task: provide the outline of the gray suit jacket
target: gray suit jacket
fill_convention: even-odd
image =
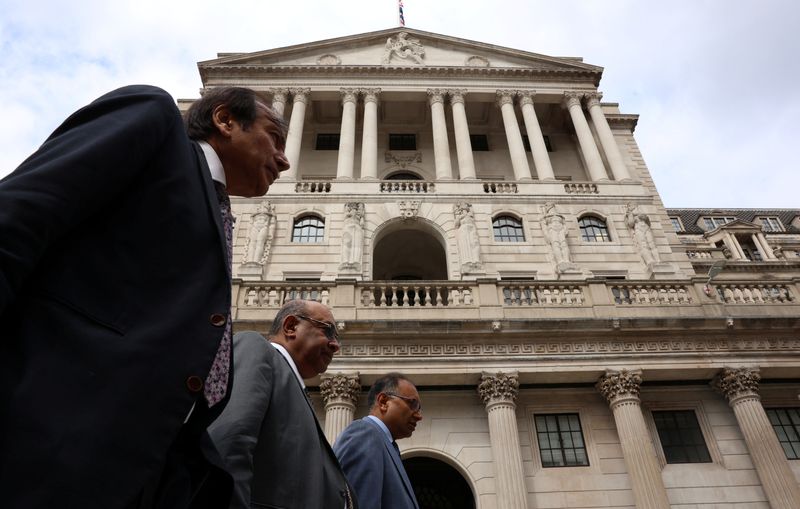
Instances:
[[[234,353],[234,383],[229,403],[222,414],[209,428],[209,432],[235,481],[235,487],[231,508],[242,509],[257,507],[293,509],[344,509],[345,503],[346,479],[317,421],[312,407],[286,359],[257,332],[243,332],[235,335],[233,342]]]
[[[365,417],[350,424],[337,439],[334,445],[334,450],[362,509],[419,509],[412,486],[404,468],[399,453],[394,447],[388,437],[378,425],[370,419]]]

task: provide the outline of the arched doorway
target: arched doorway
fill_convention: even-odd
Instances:
[[[433,458],[418,456],[402,460],[421,509],[475,509],[475,502],[473,494],[466,480],[456,469],[444,462]]]
[[[439,236],[430,231],[431,228],[420,221],[401,221],[389,226],[378,235],[373,248],[373,280],[379,281],[398,280],[447,280],[448,276],[445,251],[443,243]]]

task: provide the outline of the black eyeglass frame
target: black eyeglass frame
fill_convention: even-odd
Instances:
[[[326,337],[329,341],[334,341],[341,345],[341,340],[334,324],[328,322],[322,321],[304,315],[296,314],[295,313],[295,317],[309,321],[315,327],[323,330]]]
[[[423,409],[420,400],[413,398],[406,397],[395,393],[387,392],[383,392],[386,396],[398,398],[404,400],[407,405],[412,412],[417,413],[422,413]]]

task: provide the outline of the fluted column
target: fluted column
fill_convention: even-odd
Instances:
[[[762,258],[765,260],[772,260],[776,259],[776,258],[772,249],[763,233],[759,232],[753,235],[753,239],[755,244],[759,249],[762,253]]]
[[[527,491],[525,487],[516,416],[515,405],[519,385],[517,372],[511,373],[483,373],[478,389],[479,394],[485,405],[488,416],[490,439],[496,472],[497,507],[505,509],[527,509]]]
[[[578,138],[582,153],[586,162],[590,177],[592,181],[602,181],[609,180],[603,164],[592,134],[581,107],[581,101],[582,93],[570,92],[565,92],[564,97],[564,102],[569,112]]]
[[[355,144],[355,126],[357,94],[355,89],[340,89],[343,108],[337,166],[337,179],[353,179],[353,171]]]
[[[320,390],[325,403],[325,434],[330,444],[333,444],[340,433],[352,422],[359,393],[361,389],[358,373],[354,374],[344,374],[339,373],[335,374],[321,374]]]
[[[613,175],[616,181],[623,181],[631,179],[627,166],[625,164],[615,139],[600,105],[600,100],[602,97],[602,93],[594,92],[585,95],[587,107],[588,109]]]
[[[272,94],[272,108],[279,116],[283,117],[285,110],[285,106],[287,99],[288,93],[288,89],[278,88],[271,89]]]
[[[547,150],[539,123],[535,113],[534,100],[535,92],[526,92],[520,95],[520,103],[537,175],[540,180],[555,180],[554,173]]]
[[[444,91],[437,89],[428,89],[429,102],[431,107],[431,113],[433,136],[435,161],[436,179],[439,180],[452,179],[452,173],[449,144],[444,109]]]
[[[637,509],[671,509],[661,474],[661,470],[652,441],[643,417],[639,395],[641,380],[640,372],[622,371],[608,371],[601,377],[596,386],[599,391],[607,400],[613,413],[625,461],[630,478]]]
[[[500,107],[502,116],[513,169],[516,180],[530,180],[532,179],[525,152],[523,143],[514,109],[513,100],[516,92],[508,90],[497,90],[497,102]]]
[[[377,179],[377,146],[378,142],[377,127],[377,108],[380,89],[364,89],[360,91],[363,95],[364,105],[364,114],[362,140],[361,164],[360,179]]]
[[[758,369],[744,368],[724,368],[711,384],[725,396],[733,410],[766,495],[772,509],[795,509],[800,503],[800,488],[762,405],[758,391],[760,376]]]
[[[297,179],[298,175],[298,167],[304,124],[304,120],[306,109],[309,99],[310,89],[307,88],[303,89],[292,89],[293,99],[293,108],[290,119],[286,145],[285,152],[290,165],[290,169],[286,171],[286,177],[290,179]]]
[[[476,179],[476,174],[464,102],[465,90],[449,90],[452,111],[459,170],[459,175],[461,180],[471,180]]]

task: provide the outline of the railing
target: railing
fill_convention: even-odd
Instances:
[[[263,284],[245,285],[240,290],[241,301],[238,306],[245,308],[280,308],[286,301],[296,299],[312,300],[320,302],[326,305],[330,305],[330,287],[334,285],[315,283],[305,284]]]
[[[380,192],[385,193],[435,193],[435,184],[432,182],[409,180],[411,181],[399,180],[392,180],[388,181],[382,181],[380,185]]]
[[[738,304],[763,304],[796,303],[796,298],[787,285],[781,284],[739,284],[715,283],[718,294],[725,303]]]
[[[501,283],[497,286],[501,293],[501,298],[506,306],[582,306],[586,301],[583,289],[585,285],[569,284],[545,284]]]
[[[592,183],[565,183],[564,186],[565,192],[569,194],[597,194],[599,193],[597,185]]]
[[[516,183],[498,182],[484,182],[483,185],[483,189],[485,193],[490,194],[513,194],[518,193],[518,189]]]
[[[329,193],[331,190],[331,183],[326,181],[308,181],[306,182],[298,182],[295,187],[295,192],[302,193]]]
[[[632,284],[617,283],[608,285],[614,303],[620,305],[677,305],[690,304],[693,302],[690,291],[689,286],[680,284]]]
[[[371,308],[408,307],[470,307],[474,306],[473,296],[474,288],[470,285],[442,282],[426,282],[414,283],[405,282],[401,283],[359,284],[361,306]]]

